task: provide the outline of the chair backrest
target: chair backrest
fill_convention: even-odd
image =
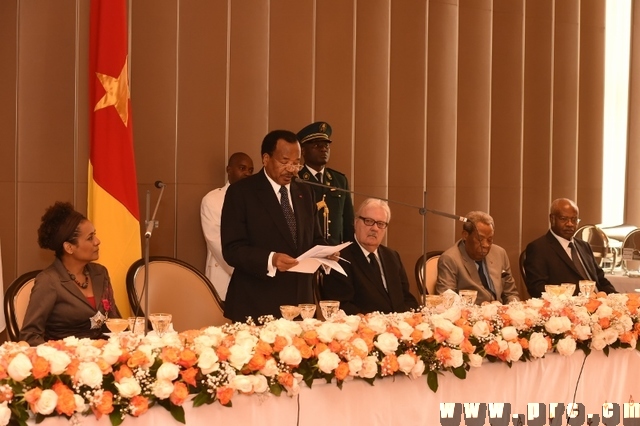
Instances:
[[[224,305],[213,285],[205,275],[187,263],[171,257],[153,256],[149,258],[148,300],[149,304],[149,313],[171,313],[173,326],[176,331],[182,331],[201,328],[214,325],[221,325],[229,322],[223,315]],[[145,272],[145,264],[144,259],[140,259],[131,265],[127,273],[126,282],[129,301],[133,315],[144,316],[145,300],[144,290]]]
[[[610,249],[608,237],[606,235],[602,230],[595,225],[583,225],[574,233],[574,237],[589,243],[593,252],[596,261],[601,268],[604,263],[610,261],[614,254]]]
[[[523,282],[526,286],[526,272],[524,267],[524,263],[526,258],[526,250],[523,250],[520,255],[519,258],[519,266],[521,277],[523,281]]]
[[[415,266],[415,275],[417,284],[421,295],[423,296],[427,294],[436,294],[435,288],[437,279],[437,265],[439,256],[444,252],[442,251],[431,251],[421,256],[418,259]]]
[[[636,272],[640,271],[640,229],[637,229],[630,232],[626,237],[622,245],[621,255],[622,259],[622,267],[625,272],[633,271]]]
[[[32,289],[35,281],[35,278],[41,270],[34,270],[26,273],[15,279],[6,290],[4,298],[4,313],[8,336],[11,341],[19,341],[19,333],[22,326],[27,307],[30,299]]]

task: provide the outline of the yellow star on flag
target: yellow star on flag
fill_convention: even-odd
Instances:
[[[123,122],[127,127],[128,119],[128,99],[130,98],[130,94],[128,80],[128,59],[125,59],[125,62],[120,74],[117,78],[96,72],[96,76],[100,81],[106,92],[96,105],[94,111],[110,106],[114,106]]]

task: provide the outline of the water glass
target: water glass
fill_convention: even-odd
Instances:
[[[475,290],[461,289],[463,290],[459,290],[459,294],[462,299],[464,305],[470,306],[475,304],[475,303],[477,296],[477,291]]]
[[[299,304],[298,306],[300,309],[300,315],[301,315],[303,319],[312,318],[313,318],[316,310],[316,305],[314,304]]]
[[[320,307],[325,320],[331,320],[335,314],[339,311],[340,301],[324,300],[319,302]]]
[[[143,335],[145,332],[145,321],[144,317],[129,317],[128,320],[129,330],[134,334],[138,334]]]
[[[589,297],[593,294],[595,293],[596,285],[595,281],[585,280],[580,280],[579,282],[579,286],[580,292],[582,296]]]
[[[167,313],[154,313],[149,315],[149,319],[151,323],[154,330],[159,337],[162,337],[169,328],[172,319],[172,315]]]
[[[292,320],[300,314],[301,309],[299,306],[293,305],[281,305],[280,308],[281,313],[283,318],[284,318],[290,321]]]

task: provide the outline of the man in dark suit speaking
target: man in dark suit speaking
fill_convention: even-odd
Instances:
[[[355,215],[355,242],[344,249],[340,254],[344,259],[339,262],[347,274],[347,277],[333,270],[326,276],[321,290],[324,300],[340,300],[340,308],[350,315],[361,313],[365,314],[375,311],[387,313],[394,312],[403,312],[419,306],[414,296],[410,293],[407,275],[398,252],[381,244],[390,220],[390,210],[387,202],[370,197],[362,203]]]
[[[603,291],[607,293],[616,293],[615,289],[609,281],[605,278],[603,270],[597,264],[592,251],[588,243],[573,237],[579,222],[579,213],[578,206],[571,200],[564,198],[560,198],[553,201],[550,208],[550,229],[546,234],[527,245],[524,265],[528,292],[533,297],[540,297],[545,288],[545,284],[577,283],[581,280],[595,280],[598,291]],[[580,291],[577,284],[574,295]]]
[[[222,211],[221,226],[222,252],[227,263],[235,268],[231,278],[225,303],[225,317],[235,321],[245,321],[248,315],[256,320],[263,315],[280,316],[279,305],[296,305],[300,303],[314,303],[311,282],[313,274],[304,274],[287,271],[298,263],[295,258],[317,244],[327,244],[322,236],[316,214],[316,207],[310,187],[294,182],[293,178],[300,169],[301,149],[295,134],[285,130],[275,130],[265,136],[261,149],[263,169],[258,173],[231,185],[227,191]]]

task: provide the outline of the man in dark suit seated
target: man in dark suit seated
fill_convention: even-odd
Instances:
[[[350,315],[377,311],[385,313],[406,311],[419,307],[418,302],[409,290],[409,282],[398,252],[382,245],[391,214],[387,202],[370,197],[362,203],[355,215],[355,242],[340,252],[343,259],[339,262],[347,274],[347,277],[333,270],[325,277],[321,292],[323,299],[340,301],[340,308]]]
[[[598,266],[589,243],[573,238],[580,219],[578,206],[571,200],[564,198],[559,198],[552,202],[549,215],[550,229],[546,234],[527,245],[524,264],[528,292],[533,297],[540,297],[545,290],[545,284],[577,283],[581,280],[591,280],[596,282],[597,289],[606,293],[616,293],[615,289],[605,277],[603,270]],[[576,284],[575,295],[580,291]]]
[[[245,321],[248,315],[255,320],[264,315],[281,316],[279,306],[314,302],[311,282],[313,275],[287,271],[298,263],[296,257],[318,244],[327,244],[322,236],[316,214],[317,209],[310,187],[292,180],[300,169],[301,149],[295,134],[285,130],[275,130],[265,136],[261,149],[263,168],[260,172],[234,183],[227,191],[222,209],[221,226],[221,235],[223,258],[234,269],[229,285],[225,305],[225,317],[235,321]]]

